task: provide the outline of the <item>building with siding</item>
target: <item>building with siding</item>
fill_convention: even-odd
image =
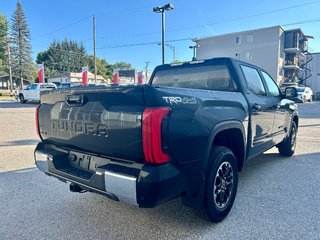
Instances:
[[[312,89],[318,100],[320,100],[320,53],[313,53],[312,55],[313,59],[312,60],[307,66],[311,71],[312,73],[311,77],[308,79],[307,84]]]
[[[81,82],[82,80],[82,73],[64,72],[63,73],[59,73],[55,75],[48,77],[47,78],[47,82],[50,83],[62,83]],[[94,83],[94,74],[90,72],[88,72],[88,83]],[[102,76],[98,75],[97,76],[97,82],[100,83],[104,83],[105,81],[105,80]]]
[[[8,74],[6,73],[0,73],[0,89],[3,90],[9,90],[10,88],[10,79]],[[21,81],[19,77],[13,76],[12,77],[13,89],[19,88],[21,84]],[[23,87],[27,87],[25,86],[29,85],[30,81],[24,79],[23,82]]]
[[[270,27],[232,33],[204,38],[197,38],[193,40],[198,47],[196,53],[196,59],[207,59],[215,57],[231,57],[239,59],[261,67],[267,71],[279,85],[288,86],[303,84],[310,78],[311,71],[307,69],[305,63],[310,62],[311,57],[307,47],[307,42],[310,37],[305,35],[300,29],[286,30],[280,26]]]

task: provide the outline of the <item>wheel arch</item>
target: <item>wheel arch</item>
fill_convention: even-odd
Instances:
[[[235,156],[237,160],[238,170],[241,171],[245,159],[246,153],[246,140],[244,127],[242,123],[238,121],[225,121],[219,123],[213,128],[209,137],[203,164],[203,169],[205,173],[210,157],[211,150],[214,145],[218,145],[228,147],[232,151]]]

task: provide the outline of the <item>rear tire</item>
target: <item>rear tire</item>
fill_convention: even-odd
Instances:
[[[23,94],[21,94],[20,93],[19,98],[20,103],[26,103],[26,99],[25,101]]]
[[[220,146],[214,146],[212,149],[206,175],[206,184],[204,200],[204,207],[202,211],[205,216],[212,222],[220,222],[227,216],[231,209],[233,205],[235,198],[237,190],[238,180],[238,172],[236,159],[234,155],[230,149],[226,147]]]
[[[280,155],[289,157],[293,155],[295,151],[296,144],[297,126],[295,122],[293,121],[292,120],[290,134],[288,138],[286,138],[283,142],[278,145],[278,150]]]

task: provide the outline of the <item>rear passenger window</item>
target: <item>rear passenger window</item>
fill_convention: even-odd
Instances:
[[[241,67],[245,77],[249,90],[258,95],[266,95],[266,92],[263,84],[259,74],[257,70],[251,67],[241,65]]]
[[[164,70],[159,70],[156,72],[152,82],[153,85],[163,86],[184,88],[201,89],[209,90],[228,91],[234,91],[237,89],[236,85],[232,79],[230,75],[229,71],[226,65],[207,65],[209,66],[197,65],[187,66],[181,65],[183,66],[174,66],[170,69]]]

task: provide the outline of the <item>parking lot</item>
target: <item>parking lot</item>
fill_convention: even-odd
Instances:
[[[277,153],[277,149],[271,149],[266,153],[248,161],[239,177],[239,186],[237,196],[232,210],[227,218],[219,224],[215,224],[205,221],[197,210],[186,207],[181,204],[179,199],[174,200],[153,209],[143,209],[110,200],[102,196],[91,193],[79,194],[70,192],[68,185],[45,175],[35,168],[33,160],[33,151],[38,140],[35,130],[35,122],[34,117],[36,104],[29,103],[22,104],[11,101],[0,101],[0,239],[320,239],[320,194],[320,102],[299,104],[300,118],[297,147],[295,155],[290,158],[280,157]]]

